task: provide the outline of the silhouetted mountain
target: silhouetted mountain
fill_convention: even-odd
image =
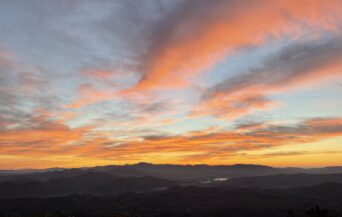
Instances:
[[[174,182],[153,177],[148,176],[138,177],[118,177],[111,174],[100,172],[89,172],[77,176],[53,178],[46,181],[19,181],[11,182],[9,181],[0,183],[0,198],[29,197],[45,197],[66,195],[76,193],[86,193],[98,195],[101,194],[115,194],[130,191],[134,191],[138,192],[173,186],[176,184]]]
[[[113,175],[123,177],[137,177],[148,176],[148,174],[141,171],[136,170],[132,168],[120,166],[108,166],[104,167],[84,168],[66,169],[43,171],[24,174],[16,174],[14,173],[10,174],[6,174],[0,175],[0,183],[4,181],[46,181],[53,178],[70,177],[78,176],[86,173],[93,172],[104,172]]]
[[[320,184],[326,182],[333,182],[342,183],[342,174],[279,174],[277,175],[261,176],[245,177],[233,178],[226,181],[219,182],[211,184],[220,187],[226,186],[231,187],[247,187],[270,188],[282,188],[297,187],[301,187],[315,185]]]
[[[47,169],[27,169],[11,170],[0,170],[0,176],[5,175],[14,175],[25,174],[36,173],[45,172],[54,171],[63,170],[63,168],[49,168]]]
[[[188,216],[199,217],[205,216],[256,217],[262,216],[287,217],[287,210],[292,209],[298,217],[305,216],[305,212],[301,211],[317,205],[342,213],[342,174],[328,174],[340,170],[340,167],[332,167],[316,169],[288,168],[276,168],[259,165],[248,165],[240,164],[228,166],[190,165],[180,165],[139,163],[131,165],[115,165],[86,168],[44,170],[18,174],[0,175],[0,216],[11,213],[16,213],[20,216],[115,216],[120,217],[124,216],[157,217],[165,216],[180,217]]]
[[[144,193],[126,193],[114,196],[113,195],[101,196],[82,195],[78,194],[65,197],[49,198],[44,198],[0,199],[0,215],[12,213],[17,213],[17,216],[28,216],[34,211],[48,214],[56,216],[122,216],[159,217],[163,216],[182,217],[186,216],[199,217],[206,217],[210,216],[217,217],[287,217],[288,210],[292,210],[300,216],[304,216],[303,211],[312,207],[316,204],[331,210],[339,217],[342,212],[342,184],[332,183],[325,183],[320,185],[304,188],[297,188],[277,190],[270,190],[238,188],[212,188],[190,187],[174,187],[166,190]],[[318,194],[322,190],[324,194]]]
[[[228,178],[254,176],[260,176],[280,174],[290,174],[297,173],[318,174],[342,173],[342,167],[332,167],[308,169],[298,168],[277,168],[260,165],[239,164],[233,165],[219,165],[215,166],[203,165],[181,165],[161,164],[139,163],[138,164],[128,165],[116,165],[102,166],[87,168],[66,169],[56,168],[38,171],[34,170],[30,173],[26,172],[17,174],[17,172],[13,171],[6,174],[0,174],[0,183],[4,181],[46,181],[53,178],[78,176],[85,173],[92,172],[103,172],[117,176],[124,177],[133,177],[152,176],[164,179],[182,181],[186,183],[192,183],[209,180],[215,178]]]
[[[87,170],[83,169],[60,169],[62,170],[52,171],[42,171],[24,174],[13,174],[1,175],[0,178],[0,182],[7,181],[14,181],[18,182],[27,181],[45,181],[53,178],[68,177],[77,176],[83,174],[87,172]]]
[[[340,166],[333,166],[329,167],[319,168],[306,169],[307,173],[317,174],[321,174],[336,173],[342,173],[342,167]]]
[[[264,175],[277,173],[278,170],[275,168],[265,166],[255,165],[245,165],[241,164],[228,166],[230,165],[215,166],[203,165],[181,165],[161,164],[157,165],[145,163],[140,163],[131,166],[138,170],[143,171],[153,176],[166,178],[169,179],[194,179],[198,178],[219,177],[225,176],[234,177],[256,175]]]

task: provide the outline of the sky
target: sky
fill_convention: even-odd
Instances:
[[[67,167],[80,167],[115,164],[130,164],[140,162],[179,164],[260,164],[282,167],[290,166],[319,167],[342,164],[342,0],[140,0],[24,0],[0,1],[0,169]]]

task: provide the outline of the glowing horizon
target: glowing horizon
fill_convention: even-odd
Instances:
[[[317,167],[342,165],[342,0],[278,0],[270,1],[212,0],[73,1],[69,0],[51,1],[28,0],[24,1],[5,1],[0,3],[0,119],[0,169],[76,167],[118,164],[130,164],[139,162],[181,164],[258,164],[284,167],[288,166]]]

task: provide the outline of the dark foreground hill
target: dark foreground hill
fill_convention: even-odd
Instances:
[[[116,194],[130,191],[139,192],[155,190],[176,185],[174,182],[149,176],[135,177],[119,177],[111,174],[100,172],[88,172],[77,176],[53,178],[46,181],[27,180],[13,181],[5,181],[0,183],[0,198],[38,197],[47,197],[69,195],[69,194],[78,193],[98,195],[109,194]]]
[[[38,198],[0,199],[0,215],[5,216],[112,216],[159,217],[163,216],[168,217],[211,217],[288,217],[291,209],[295,216],[307,216],[303,211],[312,207],[316,204],[329,209],[334,216],[341,216],[342,210],[342,184],[334,183],[326,183],[315,186],[300,188],[294,188],[278,190],[274,190],[247,188],[213,188],[191,187],[174,187],[166,190],[143,193],[126,193],[118,195],[96,196],[76,194],[64,197]]]
[[[232,178],[227,180],[220,178],[210,180],[212,181],[198,182],[186,182],[178,180],[170,180],[148,176],[137,176],[125,177],[119,176],[106,172],[91,172],[87,171],[80,174],[72,172],[67,177],[64,172],[60,177],[56,176],[47,180],[23,179],[15,179],[0,182],[0,198],[44,197],[49,197],[64,196],[72,194],[89,194],[93,195],[116,194],[128,192],[141,192],[154,191],[176,186],[186,186],[215,187],[224,188],[228,187],[241,188],[267,188],[271,189],[294,188],[302,187],[320,184],[326,182],[342,183],[342,174],[283,174],[263,176],[242,177]]]
[[[276,168],[258,165],[209,166],[205,165],[158,165],[141,163],[132,165],[95,167],[89,168],[34,170],[17,171],[4,171],[7,173],[0,174],[0,216],[35,216],[90,216],[133,217],[265,217],[302,217],[306,216],[304,211],[318,204],[322,207],[332,210],[332,215],[313,215],[317,217],[342,217],[342,172],[341,167],[334,167],[315,169],[287,168]],[[315,208],[314,212],[321,212],[320,209]],[[293,214],[288,214],[289,210],[293,210]]]

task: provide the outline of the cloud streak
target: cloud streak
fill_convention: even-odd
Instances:
[[[151,45],[144,60],[142,80],[132,89],[141,90],[145,89],[181,87],[187,84],[193,75],[205,71],[224,58],[227,54],[245,46],[258,45],[266,42],[269,37],[277,38],[284,34],[299,34],[303,31],[301,23],[328,29],[333,28],[338,24],[338,15],[342,10],[340,1],[332,1],[327,4],[320,1],[285,1],[279,0],[270,2],[270,1],[259,0],[251,2],[230,0],[226,1],[217,0],[213,1],[184,1],[162,19],[160,25],[156,25],[152,30]]]
[[[342,0],[273,0],[160,0],[138,1],[134,0],[116,1],[58,1],[51,3],[33,0],[23,2],[11,1],[0,3],[0,108],[0,165],[11,167],[74,166],[145,161],[179,163],[224,163],[225,159],[239,157],[244,161],[255,152],[270,153],[275,149],[284,155],[298,151],[287,150],[287,146],[323,142],[328,138],[339,139],[341,132],[340,89],[342,66]],[[336,146],[327,143],[326,153]],[[311,147],[307,146],[302,152],[313,153]],[[297,124],[281,125],[284,120]],[[256,120],[246,124],[242,120]]]
[[[153,136],[148,136],[138,139],[130,141],[115,141],[104,137],[100,134],[94,137],[91,137],[78,145],[60,145],[63,143],[79,141],[84,134],[84,129],[73,129],[55,127],[49,130],[19,130],[2,133],[0,140],[3,147],[1,150],[0,155],[31,156],[74,156],[75,159],[80,158],[88,158],[95,161],[103,158],[108,160],[123,159],[134,159],[133,162],[144,160],[157,154],[163,156],[178,154],[177,160],[181,162],[194,162],[198,163],[209,162],[220,162],[224,159],[243,153],[248,158],[248,152],[259,150],[267,150],[271,148],[308,143],[316,142],[331,138],[342,136],[342,118],[315,118],[306,120],[295,125],[265,125],[265,127],[244,132],[236,131],[220,131],[214,130],[194,132],[182,135],[166,136],[167,135]],[[10,137],[12,137],[16,143],[8,143]],[[159,162],[158,159],[153,162]]]
[[[233,119],[250,113],[256,110],[261,110],[270,109],[278,104],[268,98],[270,94],[274,94],[292,91],[309,87],[328,80],[338,79],[342,79],[342,42],[341,38],[333,38],[328,40],[309,42],[298,42],[280,49],[277,53],[273,53],[262,62],[259,66],[250,68],[247,72],[238,74],[223,81],[205,92],[199,105],[194,110],[192,115],[209,115],[213,114],[221,118],[228,118]]]

